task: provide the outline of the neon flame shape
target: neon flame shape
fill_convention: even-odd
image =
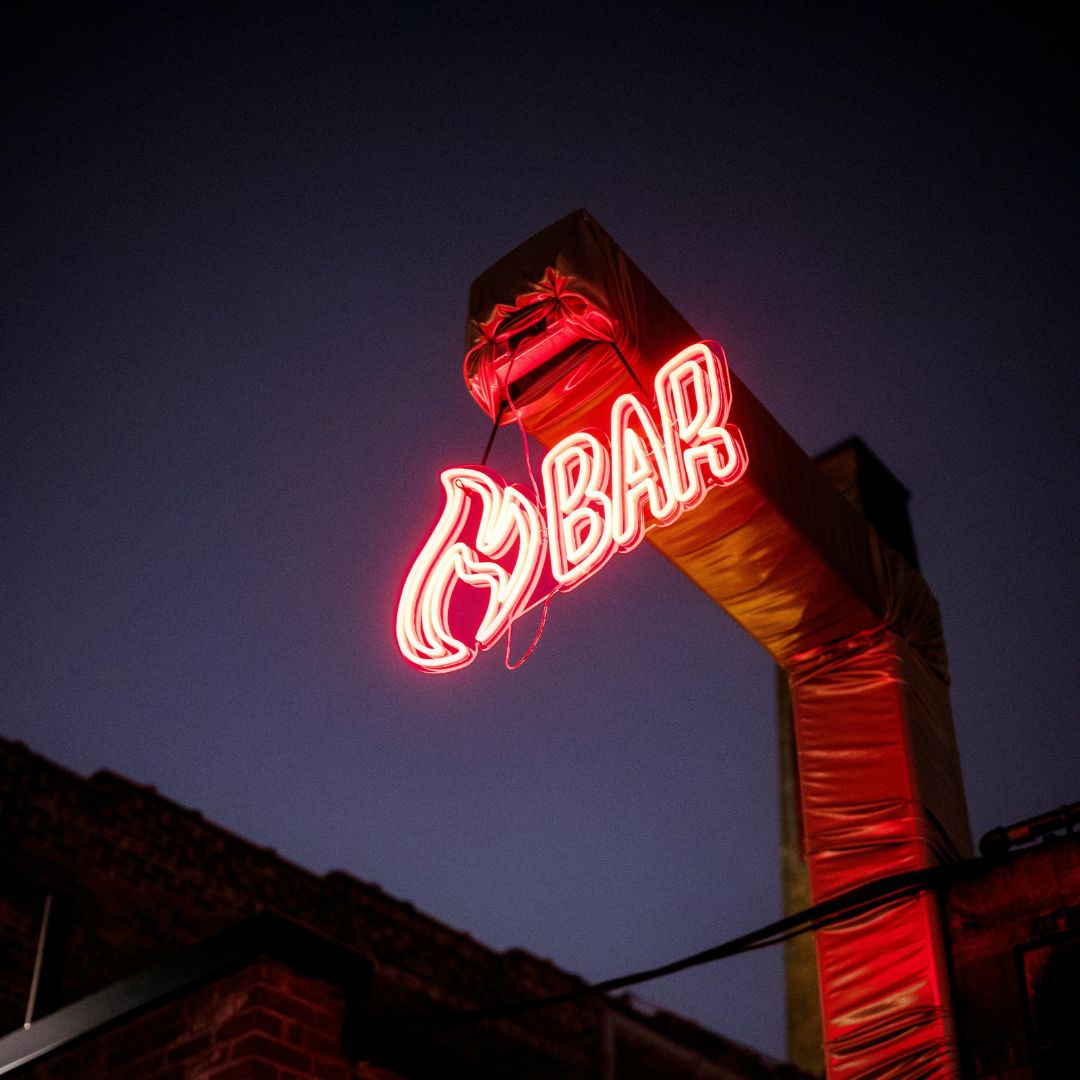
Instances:
[[[480,650],[492,646],[527,605],[541,573],[546,545],[540,514],[530,495],[488,470],[449,467],[440,476],[447,500],[438,524],[409,571],[399,603],[396,627],[398,646],[406,660],[425,671],[435,673],[448,672],[469,664]],[[457,639],[449,628],[450,602],[457,583],[490,590],[487,606],[471,645]],[[480,501],[480,519],[473,548],[460,539],[475,498]],[[495,560],[505,557],[516,543],[519,551],[511,571]]]
[[[649,528],[667,525],[702,501],[710,487],[732,485],[744,474],[749,460],[740,431],[727,421],[731,403],[730,380],[722,350],[713,342],[701,342],[681,351],[658,371],[654,381],[655,409],[634,394],[620,395],[611,406],[609,443],[594,432],[574,432],[551,448],[542,461],[543,512],[526,490],[506,483],[491,470],[456,467],[441,474],[447,502],[437,525],[408,574],[398,607],[397,638],[402,655],[411,663],[428,673],[448,672],[469,664],[481,649],[490,648],[521,613],[550,596],[534,594],[545,569],[549,569],[557,591],[570,591],[598,571],[614,554],[636,548]],[[490,589],[487,607],[472,644],[456,639],[448,626],[451,595],[458,584]],[[474,548],[462,539],[474,497],[480,500],[480,518]],[[518,552],[510,570],[501,563],[516,545]]]

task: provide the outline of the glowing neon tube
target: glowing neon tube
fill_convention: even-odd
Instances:
[[[700,502],[711,487],[734,484],[745,471],[749,460],[740,431],[727,422],[731,401],[730,380],[721,348],[702,341],[673,356],[655,375],[655,406],[634,394],[622,394],[612,403],[608,441],[594,431],[573,432],[550,449],[541,463],[543,507],[526,491],[484,468],[453,467],[441,474],[446,503],[437,524],[407,574],[399,602],[396,623],[397,644],[405,659],[423,671],[442,674],[470,664],[480,650],[490,648],[522,612],[550,596],[534,594],[546,568],[560,593],[572,590],[593,575],[616,553],[636,548],[650,528],[669,524]],[[457,587],[488,589],[486,608],[471,641],[462,641],[451,628],[451,602]],[[480,507],[474,538],[465,534]]]

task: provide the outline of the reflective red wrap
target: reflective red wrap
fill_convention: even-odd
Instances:
[[[946,660],[936,602],[921,576],[883,542],[732,372],[730,420],[744,437],[750,466],[737,485],[712,490],[697,507],[647,538],[766,647],[791,676],[808,863],[815,902],[892,873],[968,855],[969,829],[949,704]],[[579,211],[554,224],[508,254],[473,284],[467,333],[466,382],[488,415],[516,418],[548,448],[570,432],[603,427],[615,396],[651,383],[660,364],[701,338],[587,213]],[[935,895],[921,893],[817,935],[828,1069],[831,1077],[927,1078],[959,1076],[944,943]]]
[[[946,684],[908,642],[885,630],[799,656],[789,668],[794,700],[804,822],[812,895],[819,901],[874,878],[955,859],[961,853],[953,837],[967,823],[953,820],[951,833],[946,831],[934,810],[958,812],[939,796],[960,779],[941,770],[956,758],[942,742],[949,713]],[[959,1075],[937,897],[926,894],[896,902],[869,915],[818,933],[819,975],[831,1076],[840,1077],[884,1076],[927,1077]]]

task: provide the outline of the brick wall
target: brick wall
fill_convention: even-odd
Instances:
[[[204,1077],[210,1080],[298,1080],[304,1078],[347,1080],[354,1075],[344,1049],[344,1002],[326,982],[297,974],[277,962],[260,962],[98,1034],[28,1070],[35,1080],[72,1080],[89,1077],[108,1077],[114,1080],[180,1080],[185,1077]]]
[[[952,948],[956,1011],[967,1076],[988,1080],[1027,1080],[1032,1077],[1063,1078],[1080,1074],[1080,834],[1053,839],[996,863],[987,863],[981,874],[950,889],[944,909]]]
[[[371,1080],[384,1075],[445,1076],[451,1061],[459,1075],[560,1080],[604,1075],[610,1005],[597,998],[499,1021],[452,1025],[425,1021],[433,1013],[450,1008],[490,1007],[512,1000],[566,993],[584,986],[581,980],[521,950],[497,953],[372,886],[338,871],[319,877],[206,821],[148,789],[105,771],[84,779],[36,755],[22,745],[0,740],[0,1034],[22,1024],[44,898],[52,892],[57,916],[50,928],[51,977],[44,980],[40,1013],[62,1006],[184,950],[259,910],[271,910],[375,961],[372,992],[363,1015],[354,1019],[351,1050]],[[732,1077],[795,1076],[720,1037],[687,1024]],[[621,1029],[655,1022],[626,1005]],[[182,1054],[184,1023],[177,1022],[167,1053]],[[163,1028],[145,1040],[147,1046],[164,1039]],[[281,1032],[258,1031],[261,1040],[279,1038]],[[176,1020],[169,1007],[152,1015]],[[214,1056],[214,1068],[232,1063]]]
[[[52,1005],[64,1004],[203,939],[257,910],[272,909],[378,961],[382,989],[392,997],[420,995],[445,1004],[489,1003],[498,986],[513,992],[514,972],[503,972],[499,955],[365,883],[337,871],[321,878],[204,821],[198,813],[183,809],[151,791],[109,773],[97,773],[88,782],[14,744],[0,741],[0,954],[6,974],[0,992],[0,1030],[21,1024],[44,897],[50,891],[63,899],[66,910],[66,962]],[[564,989],[580,983],[544,964],[548,982]]]

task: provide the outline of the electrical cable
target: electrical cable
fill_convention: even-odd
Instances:
[[[883,878],[858,887],[721,944],[660,966],[591,984],[560,994],[508,1003],[495,1007],[466,1009],[433,1014],[416,1020],[421,1023],[461,1023],[503,1019],[608,993],[707,963],[778,944],[808,931],[821,929],[857,917],[883,905],[919,892],[937,888],[961,875],[966,868],[982,860],[970,861],[909,871]]]
[[[509,388],[509,373],[513,360],[507,369],[507,377],[501,388],[504,396],[504,406],[507,402],[513,410],[513,417],[521,436],[526,466],[537,504],[542,512],[546,507],[535,477],[528,442],[528,436],[518,408],[511,398]],[[515,620],[511,620],[507,630],[507,639],[504,663],[507,670],[514,671],[520,668],[530,657],[541,639],[546,623],[549,606],[556,589],[549,593],[544,598],[539,626],[531,643],[523,655],[516,662],[511,662],[511,648],[513,628]]]
[[[648,400],[648,392],[644,386],[620,349],[614,339],[610,343],[624,367],[642,392]]]
[[[509,387],[511,370],[517,358],[512,356],[504,375],[500,377],[497,369],[495,374],[502,397],[481,461],[481,468],[486,465],[504,413],[508,406],[512,410],[513,418],[520,431],[527,470],[538,506],[544,511],[544,501],[534,474],[527,434],[519,409],[511,398]],[[550,601],[559,589],[555,588],[544,598],[540,622],[535,636],[525,653],[516,661],[511,662],[511,645],[514,619],[508,625],[504,664],[509,671],[517,670],[527,661],[538,644],[544,631]],[[647,395],[646,389],[613,338],[610,343],[623,366],[642,392]]]
[[[486,466],[503,414],[507,406],[507,401],[504,399],[500,405],[498,410],[480,463],[482,467]]]

